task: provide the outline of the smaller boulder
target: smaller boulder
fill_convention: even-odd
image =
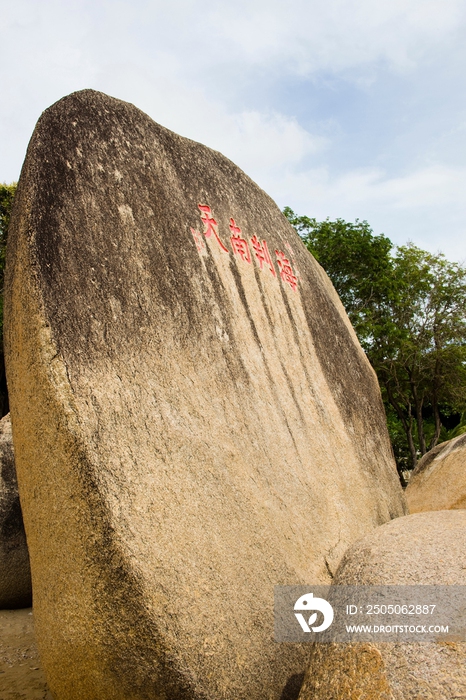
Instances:
[[[405,493],[410,513],[466,508],[466,433],[458,437],[438,445],[422,457],[413,473]]]
[[[466,696],[466,642],[394,642],[318,643],[313,645],[309,665],[298,700],[347,700],[352,697],[361,700],[405,700],[409,698],[427,700],[451,700]],[[351,546],[344,556],[336,574],[334,585],[466,585],[466,510],[437,512],[419,513],[399,518],[381,526]]]
[[[16,475],[10,418],[9,414],[0,420],[0,609],[30,607],[32,603],[32,590],[29,557],[20,504]]]

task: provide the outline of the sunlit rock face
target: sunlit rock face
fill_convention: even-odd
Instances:
[[[422,698],[426,700],[453,700],[466,696],[466,642],[460,637],[435,641],[395,642],[316,643],[310,646],[310,662],[298,700],[346,700],[351,697],[366,700],[405,700],[409,698]],[[419,605],[424,603],[422,586],[466,586],[466,509],[438,512],[418,513],[397,519],[380,527],[351,546],[344,556],[334,579],[334,585],[414,586],[419,592]],[[388,624],[381,616],[373,616],[369,622]],[[398,623],[402,625],[410,621],[410,617],[401,615]],[[456,621],[462,619],[461,603]],[[430,626],[426,615],[426,626]]]
[[[21,494],[32,564],[37,638],[48,681],[55,700],[173,698],[278,699],[287,697],[290,680],[304,669],[307,649],[273,642],[273,585],[329,581],[347,545],[378,525],[404,513],[405,507],[391,452],[378,385],[331,284],[272,200],[225,156],[164,129],[133,106],[90,90],[65,97],[43,114],[33,135],[19,184],[10,232],[7,278],[7,369]]]
[[[406,497],[410,513],[437,510],[460,509],[466,509],[466,435],[463,434],[456,438],[440,444],[423,456],[413,473],[406,492]]]

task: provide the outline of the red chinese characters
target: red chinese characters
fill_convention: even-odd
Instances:
[[[205,243],[200,232],[197,230],[190,227],[191,232],[193,236],[198,252],[201,253],[205,248]]]
[[[234,254],[239,256],[242,260],[248,263],[251,263],[251,257],[249,247],[246,239],[242,238],[241,234],[241,230],[236,224],[235,220],[231,217],[229,226],[232,233],[231,240],[232,247]]]
[[[259,240],[256,234],[248,240],[243,236],[242,231],[234,219],[230,217],[229,226],[231,234],[230,238],[233,254],[248,264],[252,264],[251,246],[261,270],[268,270],[276,278],[277,273],[269,251],[267,241],[263,239]],[[202,204],[197,204],[204,224],[204,230],[201,234],[197,229],[190,228],[198,252],[202,255],[206,254],[205,238],[214,237],[223,251],[229,253],[228,249],[220,238],[218,231],[218,224],[212,213],[210,206]],[[281,280],[290,286],[293,291],[297,291],[298,278],[294,272],[290,260],[283,251],[275,249],[275,253]],[[285,242],[285,246],[289,251],[290,256],[294,259],[293,251],[289,243]]]
[[[260,268],[263,269],[264,265],[269,269],[273,276],[276,276],[276,272],[271,258],[268,249],[267,242],[264,240],[261,242],[255,234],[251,239],[251,243],[256,257],[259,262]]]
[[[204,236],[209,239],[213,234],[217,241],[220,246],[225,252],[229,252],[221,240],[218,233],[218,225],[216,220],[212,216],[211,208],[209,206],[205,205],[198,204],[198,207],[201,213],[201,219],[203,220],[205,228],[204,232]]]
[[[289,284],[293,291],[296,291],[298,281],[296,276],[295,276],[289,260],[285,255],[284,251],[275,251],[280,272],[280,277],[285,283]]]

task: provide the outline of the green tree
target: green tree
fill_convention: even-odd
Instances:
[[[1,284],[0,288],[3,292],[3,278],[5,263],[5,255],[9,224],[14,196],[16,191],[17,183],[8,184],[0,184],[0,264]]]
[[[432,448],[446,432],[443,423],[446,416],[466,411],[466,269],[459,264],[448,262],[442,254],[433,255],[410,244],[396,248],[385,235],[375,236],[366,221],[349,223],[342,220],[318,222],[308,217],[298,217],[287,207],[284,214],[294,226],[311,252],[327,271],[346,309],[361,343],[378,376],[387,415],[387,421],[399,469],[415,466],[419,455]]]
[[[336,289],[363,346],[370,345],[377,317],[380,323],[382,313],[393,292],[392,266],[391,251],[394,245],[384,234],[375,237],[367,221],[357,221],[353,224],[340,219],[320,222],[305,216],[297,217],[290,208],[286,206],[284,213],[301,237],[309,250],[326,271]]]
[[[410,244],[397,248],[393,261],[394,294],[389,305],[392,324],[379,327],[367,352],[380,381],[385,402],[391,405],[403,426],[408,444],[412,467],[416,464],[418,453],[424,454],[438,443],[442,429],[442,406],[447,413],[464,411],[466,396],[466,270],[456,263],[448,262],[442,254],[433,255]]]
[[[8,412],[8,396],[6,383],[3,348],[3,300],[4,278],[6,247],[8,236],[8,230],[13,202],[16,189],[16,182],[11,184],[0,184],[0,341],[0,417],[4,415]]]

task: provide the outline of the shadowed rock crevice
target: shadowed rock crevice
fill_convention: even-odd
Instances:
[[[10,415],[8,414],[0,420],[0,608],[7,609],[30,607],[32,598],[30,565],[27,545],[18,490],[11,428]]]
[[[280,697],[280,700],[297,700],[304,678],[304,672],[299,674],[293,674],[288,680],[286,684]]]

